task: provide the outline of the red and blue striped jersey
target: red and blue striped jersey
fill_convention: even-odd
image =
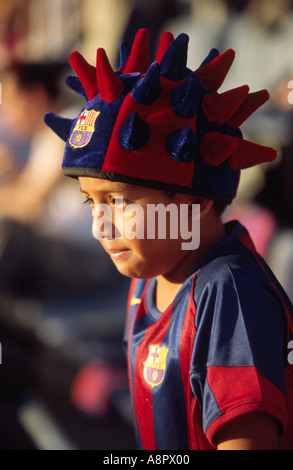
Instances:
[[[138,449],[150,450],[178,450],[182,449],[207,450],[216,449],[215,435],[224,424],[243,414],[255,411],[269,413],[277,419],[280,425],[280,448],[293,450],[293,365],[289,362],[288,344],[293,338],[293,308],[284,291],[265,262],[257,253],[245,228],[239,222],[230,222],[226,225],[228,233],[227,237],[211,251],[182,286],[170,306],[162,313],[157,310],[153,298],[156,279],[146,280],[133,280],[130,289],[125,338],[127,344],[129,380]]]

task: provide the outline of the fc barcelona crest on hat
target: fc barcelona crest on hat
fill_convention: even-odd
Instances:
[[[96,119],[101,112],[93,110],[84,110],[79,116],[70,138],[69,143],[72,147],[77,148],[85,147],[89,142],[95,130],[95,123]]]
[[[144,378],[147,383],[152,387],[157,386],[161,384],[163,380],[165,375],[167,354],[169,350],[165,347],[161,347],[157,345],[152,345],[152,343],[149,347],[149,353],[147,358],[144,364]]]
[[[241,169],[273,160],[278,156],[275,150],[244,139],[240,127],[253,113],[269,99],[266,89],[250,93],[247,84],[223,92],[219,91],[235,59],[235,53],[231,48],[222,53],[213,48],[196,70],[190,70],[187,66],[189,36],[183,33],[175,38],[171,32],[164,31],[159,39],[157,52],[152,59],[149,55],[149,34],[147,30],[139,29],[131,46],[125,39],[121,42],[119,68],[115,71],[112,67],[104,49],[98,47],[95,66],[91,64],[77,51],[73,51],[69,59],[75,74],[68,77],[66,83],[73,90],[87,100],[77,120],[66,118],[50,113],[46,114],[45,121],[66,143],[62,165],[64,173],[69,177],[89,176],[175,192],[191,193],[228,203],[236,196]]]

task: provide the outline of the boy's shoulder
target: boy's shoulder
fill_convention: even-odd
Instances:
[[[215,285],[217,288],[231,284],[231,289],[245,289],[245,283],[258,285],[258,280],[260,284],[265,284],[278,285],[276,278],[264,259],[258,253],[255,248],[252,240],[246,228],[239,221],[233,221],[225,224],[227,235],[219,244],[214,247],[197,268],[195,273],[197,278],[197,288],[202,282],[205,286],[208,280],[209,286]]]
[[[273,317],[280,319],[280,310],[286,316],[293,316],[293,307],[284,290],[265,260],[258,254],[246,229],[238,222],[228,223],[228,235],[206,258],[196,273],[194,293],[194,301],[198,308],[198,313],[213,305],[213,316],[217,313],[217,305],[220,311],[226,310],[230,315],[240,311],[252,319],[257,315],[265,321]]]
[[[239,221],[232,221],[225,224],[227,234],[225,238],[211,250],[199,264],[195,267],[193,272],[185,281],[181,289],[181,291],[190,286],[193,278],[196,277],[197,291],[201,283],[205,286],[208,280],[209,285],[217,285],[225,283],[229,279],[234,276],[236,277],[246,272],[251,275],[255,275],[255,272],[259,274],[260,266],[266,263],[261,259],[256,252],[252,241],[245,227]],[[131,285],[131,291],[136,291],[141,294],[149,288],[150,280],[143,279],[133,279]],[[259,262],[255,261],[258,257]]]
[[[259,265],[263,265],[264,261],[257,253],[249,234],[244,226],[239,221],[233,221],[225,224],[226,233],[227,233],[226,237],[209,252],[196,268],[195,272],[198,279],[202,279],[208,277],[215,282],[223,282],[226,277],[230,277],[234,273],[236,275],[242,272],[246,271],[250,272],[259,269]]]

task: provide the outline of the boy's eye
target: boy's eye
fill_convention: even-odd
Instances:
[[[114,205],[118,207],[122,207],[126,202],[123,198],[122,196],[115,196],[111,198],[111,203]]]
[[[94,203],[92,198],[86,198],[83,202],[83,204],[89,204],[90,205]]]

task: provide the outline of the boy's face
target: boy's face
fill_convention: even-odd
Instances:
[[[150,220],[148,209],[154,205],[162,204],[166,207],[170,204],[187,204],[188,196],[178,194],[172,194],[159,190],[89,177],[79,177],[81,191],[92,208],[93,218],[93,233],[110,256],[119,271],[126,276],[138,278],[147,278],[171,274],[184,260],[189,254],[189,250],[182,250],[182,237],[178,229],[178,236],[170,236],[171,216],[165,218],[166,226],[166,236],[162,238],[150,235],[150,223],[153,224],[153,219]],[[104,231],[101,237],[101,227]],[[132,237],[132,232],[138,236]],[[157,225],[155,229],[158,234]]]

